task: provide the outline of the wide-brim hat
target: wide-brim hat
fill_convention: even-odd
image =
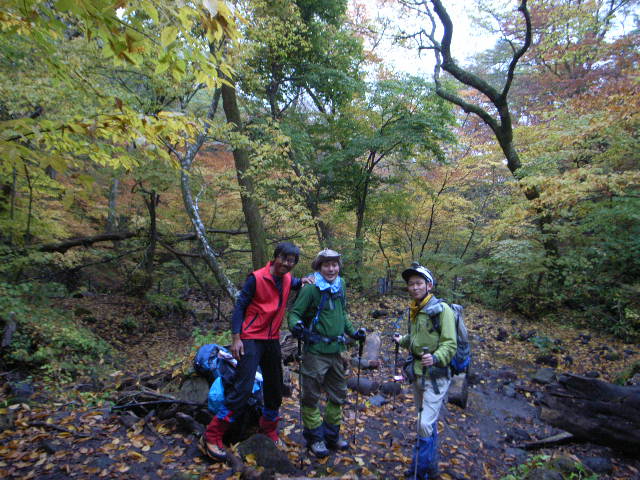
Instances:
[[[316,256],[312,262],[311,266],[314,271],[319,271],[319,270],[323,261],[332,260],[338,261],[340,269],[342,267],[341,254],[333,250],[327,248],[320,251]]]
[[[418,275],[424,278],[427,283],[432,283],[434,287],[436,284],[436,280],[432,272],[425,267],[421,265],[417,262],[413,262],[410,267],[404,270],[401,274],[406,283],[412,275]]]

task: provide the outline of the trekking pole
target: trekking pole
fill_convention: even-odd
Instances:
[[[399,351],[399,343],[394,341],[395,345],[394,363],[393,374],[394,389],[393,390],[392,414],[392,416],[395,416],[396,400],[396,385],[397,380],[396,376]],[[389,446],[391,447],[393,442],[393,435],[391,435],[390,440]]]
[[[299,424],[301,429],[304,429],[302,418],[302,338],[297,338],[297,356],[299,364]],[[303,463],[303,456],[301,453],[300,458],[300,468],[302,471]]]
[[[356,443],[356,439],[357,421],[359,405],[359,395],[360,381],[361,363],[361,359],[363,352],[364,341],[359,339],[358,356],[357,378],[356,395],[356,399],[354,420],[353,435],[352,442],[355,447]]]
[[[418,448],[420,432],[422,414],[426,383],[426,373],[424,365],[422,368],[421,387],[422,393],[420,401],[419,409],[419,413],[417,425],[417,433],[415,453],[414,480],[417,480],[417,475],[419,452]],[[429,347],[422,347],[422,356],[423,356],[429,353]]]

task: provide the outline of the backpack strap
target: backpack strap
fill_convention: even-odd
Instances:
[[[321,298],[315,315],[312,321],[310,326],[310,330],[313,331],[315,327],[319,320],[319,317],[324,307],[324,305],[329,294],[325,292],[321,292]]]
[[[440,335],[441,335],[442,326],[440,320],[440,314],[434,314],[434,315],[430,317],[433,325],[433,329]]]
[[[319,320],[320,315],[329,296],[329,292],[321,292],[321,298],[315,315],[308,329],[305,329],[305,342],[308,349],[308,345],[318,343],[323,343],[327,344],[335,342],[345,343],[345,338],[343,334],[336,337],[328,337],[321,335],[314,330]],[[344,306],[344,294],[341,299]]]
[[[442,327],[440,320],[440,315],[444,310],[444,306],[446,303],[441,299],[434,297],[435,302],[429,304],[421,310],[428,315],[432,322],[433,330],[437,331],[440,336]]]

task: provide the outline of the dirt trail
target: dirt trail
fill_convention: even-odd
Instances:
[[[43,479],[89,478],[147,479],[230,478],[231,470],[224,465],[210,463],[201,457],[195,445],[195,438],[179,429],[174,419],[147,418],[136,421],[113,412],[106,406],[92,406],[86,398],[105,398],[114,386],[106,384],[97,392],[80,392],[82,388],[71,386],[65,398],[56,398],[36,383],[36,395],[26,402],[1,408],[0,441],[0,478]],[[540,366],[534,363],[536,350],[530,343],[516,340],[522,324],[483,309],[467,308],[467,322],[474,336],[474,365],[468,407],[464,410],[449,403],[439,421],[441,479],[499,479],[528,454],[514,446],[533,438],[543,438],[555,431],[537,419],[535,400],[542,387],[530,381],[529,375]],[[309,476],[320,477],[351,472],[359,476],[374,474],[379,478],[403,478],[415,437],[416,414],[409,387],[405,385],[394,406],[391,397],[383,406],[374,406],[372,396],[359,396],[358,422],[354,446],[349,450],[320,461],[310,456],[301,445],[297,387],[283,405],[282,436],[289,459]],[[154,333],[123,345],[125,357],[128,349],[147,352],[135,358],[139,365],[154,364],[150,355],[162,355],[164,360],[184,355],[188,345],[188,331],[193,327],[190,320],[157,322]],[[602,480],[639,478],[640,460],[621,456],[607,448],[588,443],[574,444],[534,452],[547,454],[568,453],[578,458],[599,457],[611,459],[612,474],[600,476]],[[393,373],[393,350],[388,342],[395,328],[393,314],[366,325],[383,334],[382,368],[376,371],[362,371],[361,377],[379,381],[390,378]],[[343,434],[352,442],[355,417],[356,394],[350,390],[344,416]],[[595,337],[571,351],[575,361],[606,343],[622,352],[625,347]],[[601,370],[604,379],[638,358],[638,353],[625,354],[616,364],[603,362]],[[368,303],[353,315],[356,323],[363,323],[374,305]],[[582,333],[570,330],[561,340],[566,345]],[[528,324],[525,328],[535,328],[538,335],[548,335],[547,326]],[[403,300],[387,301],[390,313],[400,308]],[[495,340],[502,335],[500,329],[506,331],[509,341]],[[6,406],[7,394],[4,388],[0,401]],[[294,371],[294,387],[298,380]]]

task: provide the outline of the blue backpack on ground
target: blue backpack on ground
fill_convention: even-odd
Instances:
[[[208,396],[208,410],[215,415],[224,406],[225,390],[223,377],[218,377],[211,386]],[[249,406],[258,405],[261,399],[260,395],[261,393],[263,380],[260,372],[257,372],[253,387],[252,394],[248,402]]]
[[[208,344],[199,348],[194,358],[193,365],[196,372],[208,380],[211,384],[208,396],[208,410],[215,414],[223,406],[225,386],[233,382],[237,362],[233,357],[229,350],[222,346],[215,344]],[[257,372],[253,387],[252,394],[248,403],[250,407],[262,405],[262,385],[263,381],[261,372]]]
[[[225,348],[215,344],[208,344],[200,347],[197,351],[193,362],[193,366],[196,372],[211,382],[220,376],[219,369],[219,363],[218,354],[221,349],[228,352]]]
[[[450,367],[453,375],[464,373],[468,371],[471,356],[470,351],[470,345],[467,327],[464,322],[464,307],[457,304],[450,304],[454,314],[456,328],[457,346],[456,352],[450,363]],[[440,335],[441,331],[439,316],[443,310],[445,302],[440,299],[436,299],[433,303],[430,301],[424,310],[430,317],[433,323],[435,329]]]

